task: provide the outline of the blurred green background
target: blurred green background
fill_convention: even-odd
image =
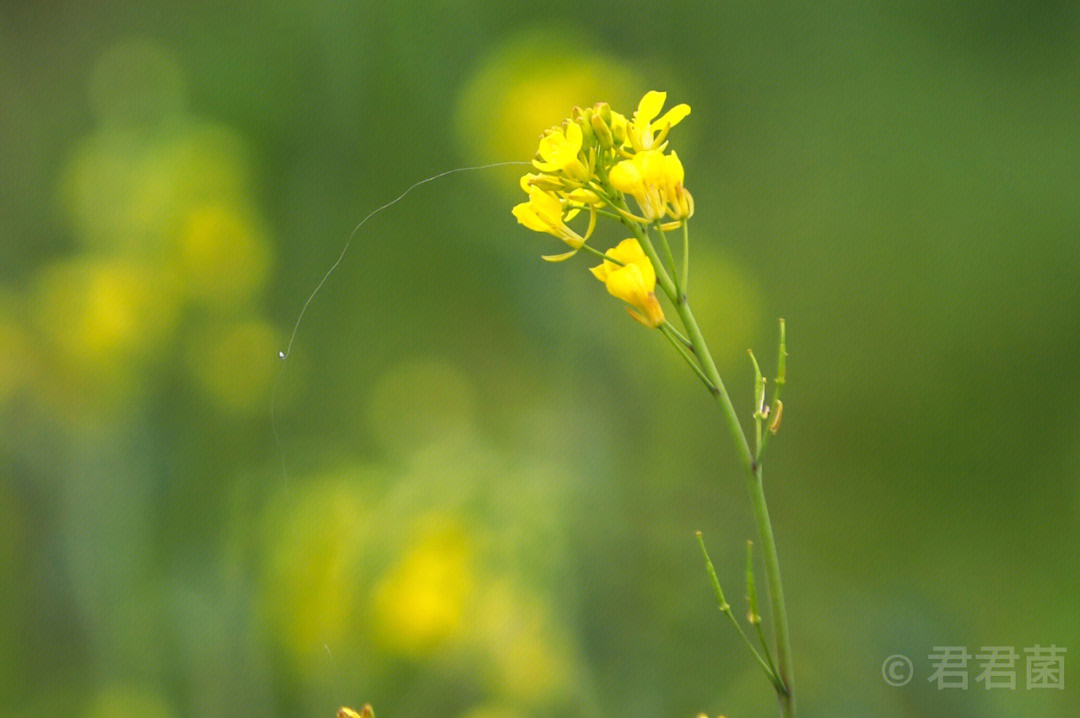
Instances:
[[[730,598],[741,612],[743,540],[755,537],[745,488],[715,406],[659,335],[639,327],[586,271],[587,259],[551,266],[538,258],[562,246],[515,224],[519,167],[456,175],[425,185],[367,223],[305,316],[288,362],[278,361],[301,307],[361,217],[420,179],[453,167],[531,158],[539,132],[579,105],[606,99],[629,115],[644,90],[662,89],[694,110],[672,135],[694,197],[691,297],[736,403],[750,416],[749,346],[771,367],[777,316],[787,318],[790,357],[784,428],[772,444],[765,475],[787,589],[802,716],[1074,716],[1080,642],[1080,417],[1080,192],[1080,11],[1075,3],[768,3],[228,2],[4,2],[0,22],[0,716],[329,718],[338,705],[372,702],[381,718],[775,716],[771,691],[714,605],[692,532],[702,529]],[[1021,654],[1016,690],[971,687],[948,692],[930,683],[932,646],[1012,646]],[[1066,647],[1066,690],[1026,690],[1022,650],[1037,644]],[[882,681],[882,660],[899,652],[913,659],[914,681],[898,689]],[[595,244],[622,239],[609,227]]]

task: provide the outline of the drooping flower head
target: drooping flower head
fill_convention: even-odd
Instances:
[[[655,269],[636,238],[629,238],[624,240],[605,254],[605,261],[600,265],[589,269],[598,280],[605,283],[610,294],[624,301],[639,311],[628,308],[629,313],[638,321],[651,328],[657,327],[664,322],[664,314],[654,293],[656,282]]]

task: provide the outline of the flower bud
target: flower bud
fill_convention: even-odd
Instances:
[[[598,113],[591,116],[591,127],[600,146],[604,149],[609,149],[614,146],[614,138],[608,125]]]
[[[627,121],[625,116],[615,112],[611,112],[611,118],[608,123],[611,127],[613,138],[617,144],[621,145],[625,144],[627,137]]]
[[[605,102],[598,102],[594,107],[595,114],[599,115],[601,119],[605,124],[610,125],[612,117],[612,113],[609,104]]]
[[[536,187],[548,192],[557,192],[562,191],[565,187],[565,183],[562,178],[548,174],[540,174],[528,173],[521,178],[520,184],[522,189],[528,194],[530,187]]]
[[[576,121],[578,125],[582,128],[583,140],[583,147],[587,148],[595,146],[598,140],[591,122],[592,115],[591,109],[586,111]]]

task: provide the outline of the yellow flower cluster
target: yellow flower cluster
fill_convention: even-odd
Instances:
[[[567,253],[543,256],[548,261],[563,261],[583,249],[604,257],[604,263],[592,269],[593,275],[605,283],[610,293],[632,305],[631,315],[651,328],[663,324],[663,313],[655,296],[656,270],[637,237],[644,237],[651,226],[661,231],[681,227],[694,212],[693,198],[684,186],[684,167],[675,152],[665,153],[669,131],[690,113],[690,106],[681,103],[660,115],[667,98],[664,92],[650,91],[643,96],[630,120],[603,103],[585,109],[574,108],[570,118],[543,133],[533,165],[538,172],[524,175],[520,183],[529,200],[513,207],[513,214],[526,228],[556,236],[571,248]],[[636,238],[628,238],[604,255],[585,244],[595,230],[597,214],[609,215],[634,230]],[[585,210],[590,215],[584,234],[571,228],[568,223]],[[638,211],[631,210],[626,197],[633,197]]]

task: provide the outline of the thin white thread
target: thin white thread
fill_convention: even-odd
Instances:
[[[282,360],[272,389],[270,406],[272,430],[276,446],[278,450],[283,476],[287,482],[288,478],[285,457],[277,428],[275,408],[277,392],[286,361],[290,355],[302,320],[311,302],[343,260],[359,230],[372,217],[402,200],[417,187],[452,174],[509,166],[531,165],[530,161],[504,161],[482,165],[454,168],[423,179],[411,185],[397,197],[373,210],[360,220],[350,234],[338,257],[324,274],[314,289],[304,302],[294,325],[285,350],[278,352],[278,357]]]
[[[285,350],[278,353],[279,358],[286,360],[291,352],[300,324],[309,305],[331,275],[342,261],[358,231],[370,218],[400,201],[414,189],[424,184],[455,173],[488,169],[497,167],[519,165],[531,165],[529,161],[507,161],[475,166],[454,168],[416,182],[394,199],[370,212],[354,228],[336,260],[327,271],[304,303],[294,325],[289,341]]]

